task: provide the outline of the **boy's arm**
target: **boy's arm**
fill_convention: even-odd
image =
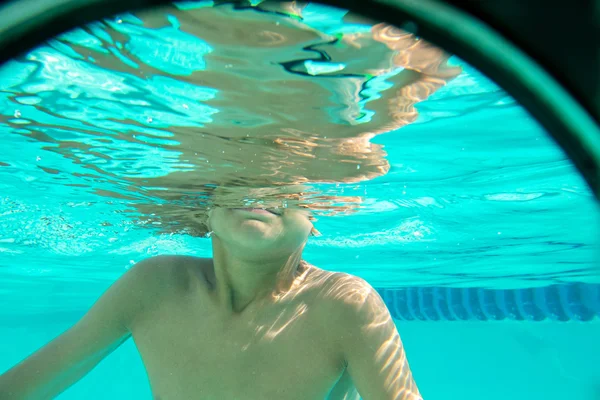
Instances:
[[[0,376],[0,398],[4,400],[39,399],[50,399],[58,395],[91,371],[98,363],[130,337],[129,324],[143,303],[144,291],[143,284],[151,269],[145,264],[153,264],[152,259],[139,263],[128,271],[108,289],[76,324],[27,358]]]
[[[350,283],[346,285],[345,295],[340,298],[340,308],[339,341],[349,374],[362,399],[367,400],[375,399],[380,400],[386,399],[393,400],[423,400],[413,378],[400,337],[394,322],[385,304],[377,292],[365,281],[352,276]]]

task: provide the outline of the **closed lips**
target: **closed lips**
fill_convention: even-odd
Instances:
[[[236,208],[236,210],[241,210],[249,212],[253,212],[263,214],[268,213],[279,216],[282,215],[277,211],[272,209],[254,208]]]

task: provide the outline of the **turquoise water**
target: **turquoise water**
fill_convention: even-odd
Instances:
[[[451,64],[463,67],[462,73],[418,104],[415,122],[374,137],[370,142],[382,146],[385,162],[362,153],[343,155],[350,169],[341,172],[305,171],[318,200],[328,196],[361,197],[361,205],[348,215],[318,215],[317,227],[323,236],[309,239],[304,258],[321,268],[352,273],[368,280],[381,294],[398,323],[418,385],[426,399],[600,398],[600,377],[593,361],[599,359],[600,305],[598,206],[570,161],[544,131],[512,98],[463,61],[452,57]],[[197,72],[218,79],[219,67],[235,69],[237,59],[211,42],[189,38],[173,15],[142,27],[129,14],[67,35],[25,55],[0,69],[0,328],[0,371],[8,368],[72,325],[107,287],[137,261],[162,253],[210,256],[210,241],[180,229],[165,231],[166,222],[156,221],[142,206],[155,203],[189,207],[188,200],[201,204],[221,171],[240,172],[239,156],[257,144],[238,140],[253,129],[280,125],[280,120],[258,109],[251,113],[225,107],[245,99],[230,97],[224,103],[218,90],[189,81]],[[144,371],[131,340],[60,398],[65,399],[151,398]],[[361,75],[370,85],[359,103],[349,105],[340,94],[346,86],[320,80],[332,103],[321,106],[332,124],[311,132],[317,145],[327,149],[334,131],[342,130],[346,107],[360,110],[347,125],[368,127],[378,121],[369,110],[378,97],[386,96],[393,73],[378,81]],[[342,12],[312,8],[305,12],[306,23],[332,37],[365,31],[366,23],[339,25]],[[312,77],[356,64],[333,60],[306,64]],[[183,176],[185,182],[201,180],[195,187],[169,186],[166,177]],[[253,85],[254,68],[243,69],[249,90],[274,87]],[[302,93],[285,93],[286,102],[304,108]],[[302,53],[284,52],[287,62]],[[298,119],[289,126],[301,126],[309,118]],[[243,128],[228,131],[233,123]]]

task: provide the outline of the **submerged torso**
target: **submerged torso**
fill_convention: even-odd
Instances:
[[[226,315],[219,309],[209,276],[212,267],[209,260],[190,258],[180,258],[176,267],[164,268],[158,284],[152,285],[150,300],[130,329],[147,371],[154,397],[162,400],[193,399],[243,399],[318,400],[338,398],[338,394],[353,390],[346,373],[343,357],[336,344],[334,327],[327,323],[326,298],[328,291],[323,289],[329,284],[331,273],[311,267],[312,283],[277,301],[261,307],[248,307],[244,312]]]

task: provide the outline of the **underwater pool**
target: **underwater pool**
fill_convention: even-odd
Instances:
[[[159,254],[211,256],[210,240],[192,233],[176,219],[207,205],[208,193],[225,180],[241,187],[266,171],[278,171],[280,179],[308,184],[314,196],[308,200],[324,205],[315,225],[323,235],[309,239],[304,255],[307,261],[326,270],[347,272],[362,277],[380,292],[397,324],[417,383],[425,399],[600,399],[600,344],[599,210],[591,192],[564,153],[511,97],[459,58],[450,57],[449,66],[463,69],[445,83],[417,94],[401,105],[408,115],[380,123],[371,107],[390,90],[395,73],[330,75],[363,66],[375,56],[369,52],[348,56],[356,37],[372,28],[366,21],[343,22],[344,11],[312,5],[303,10],[304,23],[325,36],[299,36],[278,53],[198,39],[183,30],[187,22],[170,13],[142,23],[131,13],[66,34],[0,68],[0,371],[4,371],[74,324],[110,284],[137,262]],[[151,399],[145,369],[131,339],[59,399]],[[263,12],[266,21],[280,28],[288,17]],[[366,136],[342,127],[380,124]],[[274,135],[284,128],[291,138],[270,148]],[[284,85],[268,70],[275,64],[288,83]],[[343,47],[322,37],[351,38]],[[344,152],[338,142],[362,145]],[[280,157],[279,148],[293,148],[292,156]],[[324,153],[305,157],[309,148],[322,148]],[[249,162],[261,165],[252,173],[245,169]],[[246,19],[252,9],[233,10]],[[352,203],[337,214],[326,210]],[[159,219],[161,210],[168,210],[169,218]],[[206,82],[224,82],[220,89]],[[321,58],[306,61],[307,53]],[[274,33],[263,40],[278,40]],[[393,121],[395,129],[382,129]]]

